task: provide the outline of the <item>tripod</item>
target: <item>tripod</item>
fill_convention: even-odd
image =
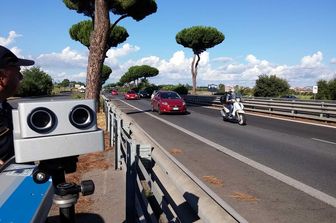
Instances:
[[[80,191],[83,196],[90,195],[94,193],[95,188],[94,184],[92,180],[88,180],[82,181],[79,186],[75,183],[69,182],[71,183],[66,182],[65,177],[65,173],[72,173],[76,171],[78,159],[78,156],[74,156],[70,157],[60,158],[55,159],[47,160],[40,161],[39,165],[34,169],[33,174],[33,180],[39,184],[47,182],[51,177],[55,192],[53,201],[59,208],[60,223],[75,223],[75,205],[77,202]]]

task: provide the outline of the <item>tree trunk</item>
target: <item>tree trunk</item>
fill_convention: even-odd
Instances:
[[[192,85],[193,83],[192,94],[194,94],[195,96],[196,92],[196,84],[197,72],[198,64],[200,60],[200,58],[199,54],[194,54],[194,55],[191,67],[192,77]],[[197,56],[197,60],[196,58]]]
[[[106,0],[95,0],[95,7],[94,28],[90,38],[90,46],[88,62],[87,75],[86,83],[87,87],[85,98],[90,99],[96,99],[98,105],[100,92],[100,75],[105,58],[106,52],[106,47],[110,22],[108,6]]]

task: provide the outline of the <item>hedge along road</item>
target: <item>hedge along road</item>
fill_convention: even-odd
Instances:
[[[127,101],[128,106],[122,101],[117,100],[113,102],[125,108],[126,112],[135,120],[156,140],[190,170],[213,189],[220,196],[250,222],[333,222],[336,216],[335,201],[336,191],[334,185],[335,179],[335,162],[336,156],[335,145],[327,142],[335,142],[335,129],[277,120],[248,116],[248,125],[244,127],[222,121],[219,112],[201,107],[188,107],[190,114],[186,115],[159,115],[150,111],[149,100]],[[216,180],[209,183],[209,176]],[[314,140],[312,138],[322,139],[326,142]]]

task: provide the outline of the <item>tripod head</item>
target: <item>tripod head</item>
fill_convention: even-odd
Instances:
[[[81,181],[80,185],[72,182],[66,182],[65,177],[65,173],[71,173],[75,172],[77,168],[78,156],[74,156],[70,157],[67,157],[55,159],[47,160],[40,161],[39,165],[35,169],[33,172],[33,181],[39,184],[47,182],[51,176],[53,183],[55,193],[53,203],[59,206],[60,216],[60,222],[62,223],[75,222],[75,205],[79,197],[79,192],[84,196],[90,195],[94,193],[95,187],[93,180],[87,180]]]

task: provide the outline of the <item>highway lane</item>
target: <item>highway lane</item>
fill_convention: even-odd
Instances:
[[[321,139],[327,142],[335,142],[335,129],[277,120],[248,116],[248,125],[244,127],[222,121],[218,111],[196,106],[189,106],[189,115],[154,115],[184,128],[216,143],[231,149],[251,159],[278,171],[318,190],[335,197],[335,169],[336,149],[334,144],[311,139]],[[272,213],[273,217],[279,215],[279,211],[284,211],[283,206],[278,204],[279,202],[300,209],[297,213],[300,217],[290,215],[288,216],[300,218],[296,222],[321,222],[332,222],[330,217],[335,216],[335,209],[297,191],[280,183],[266,177],[261,173],[234,160],[224,154],[220,154],[208,145],[201,142],[197,142],[189,136],[173,129],[141,112],[136,112],[131,107],[130,114],[140,125],[169,150],[174,151],[181,150],[181,154],[176,157],[185,163],[201,180],[204,175],[211,174],[227,181],[229,175],[231,186],[225,184],[227,189],[231,187],[250,192],[260,199],[253,207],[258,207],[258,214],[264,211],[265,215]],[[248,217],[255,220],[256,216],[251,206],[237,202],[231,199],[233,206],[246,212]],[[145,111],[150,111],[149,100],[140,100],[138,101],[126,101]],[[222,188],[212,187],[216,192],[225,196],[230,196]],[[320,209],[319,213],[309,214],[311,209]],[[284,216],[282,221],[278,220],[276,222],[294,222],[291,218],[284,221]],[[262,218],[275,222],[274,218]],[[241,186],[250,182],[249,186]],[[310,204],[302,207],[303,203]],[[261,222],[261,218],[254,222]],[[271,188],[277,188],[276,192]],[[274,196],[275,193],[282,196]],[[270,198],[274,198],[277,202]]]
[[[248,126],[240,126],[236,124],[222,121],[218,111],[197,106],[188,106],[190,115],[169,115],[161,116],[166,120],[202,136],[214,142],[229,148],[243,155],[292,177],[318,189],[336,197],[336,188],[334,184],[336,181],[336,144],[336,129],[319,126],[315,126],[299,123],[253,116],[248,116]],[[140,109],[148,110],[149,103],[142,101],[137,103]],[[328,143],[312,139],[320,139],[329,142]]]

